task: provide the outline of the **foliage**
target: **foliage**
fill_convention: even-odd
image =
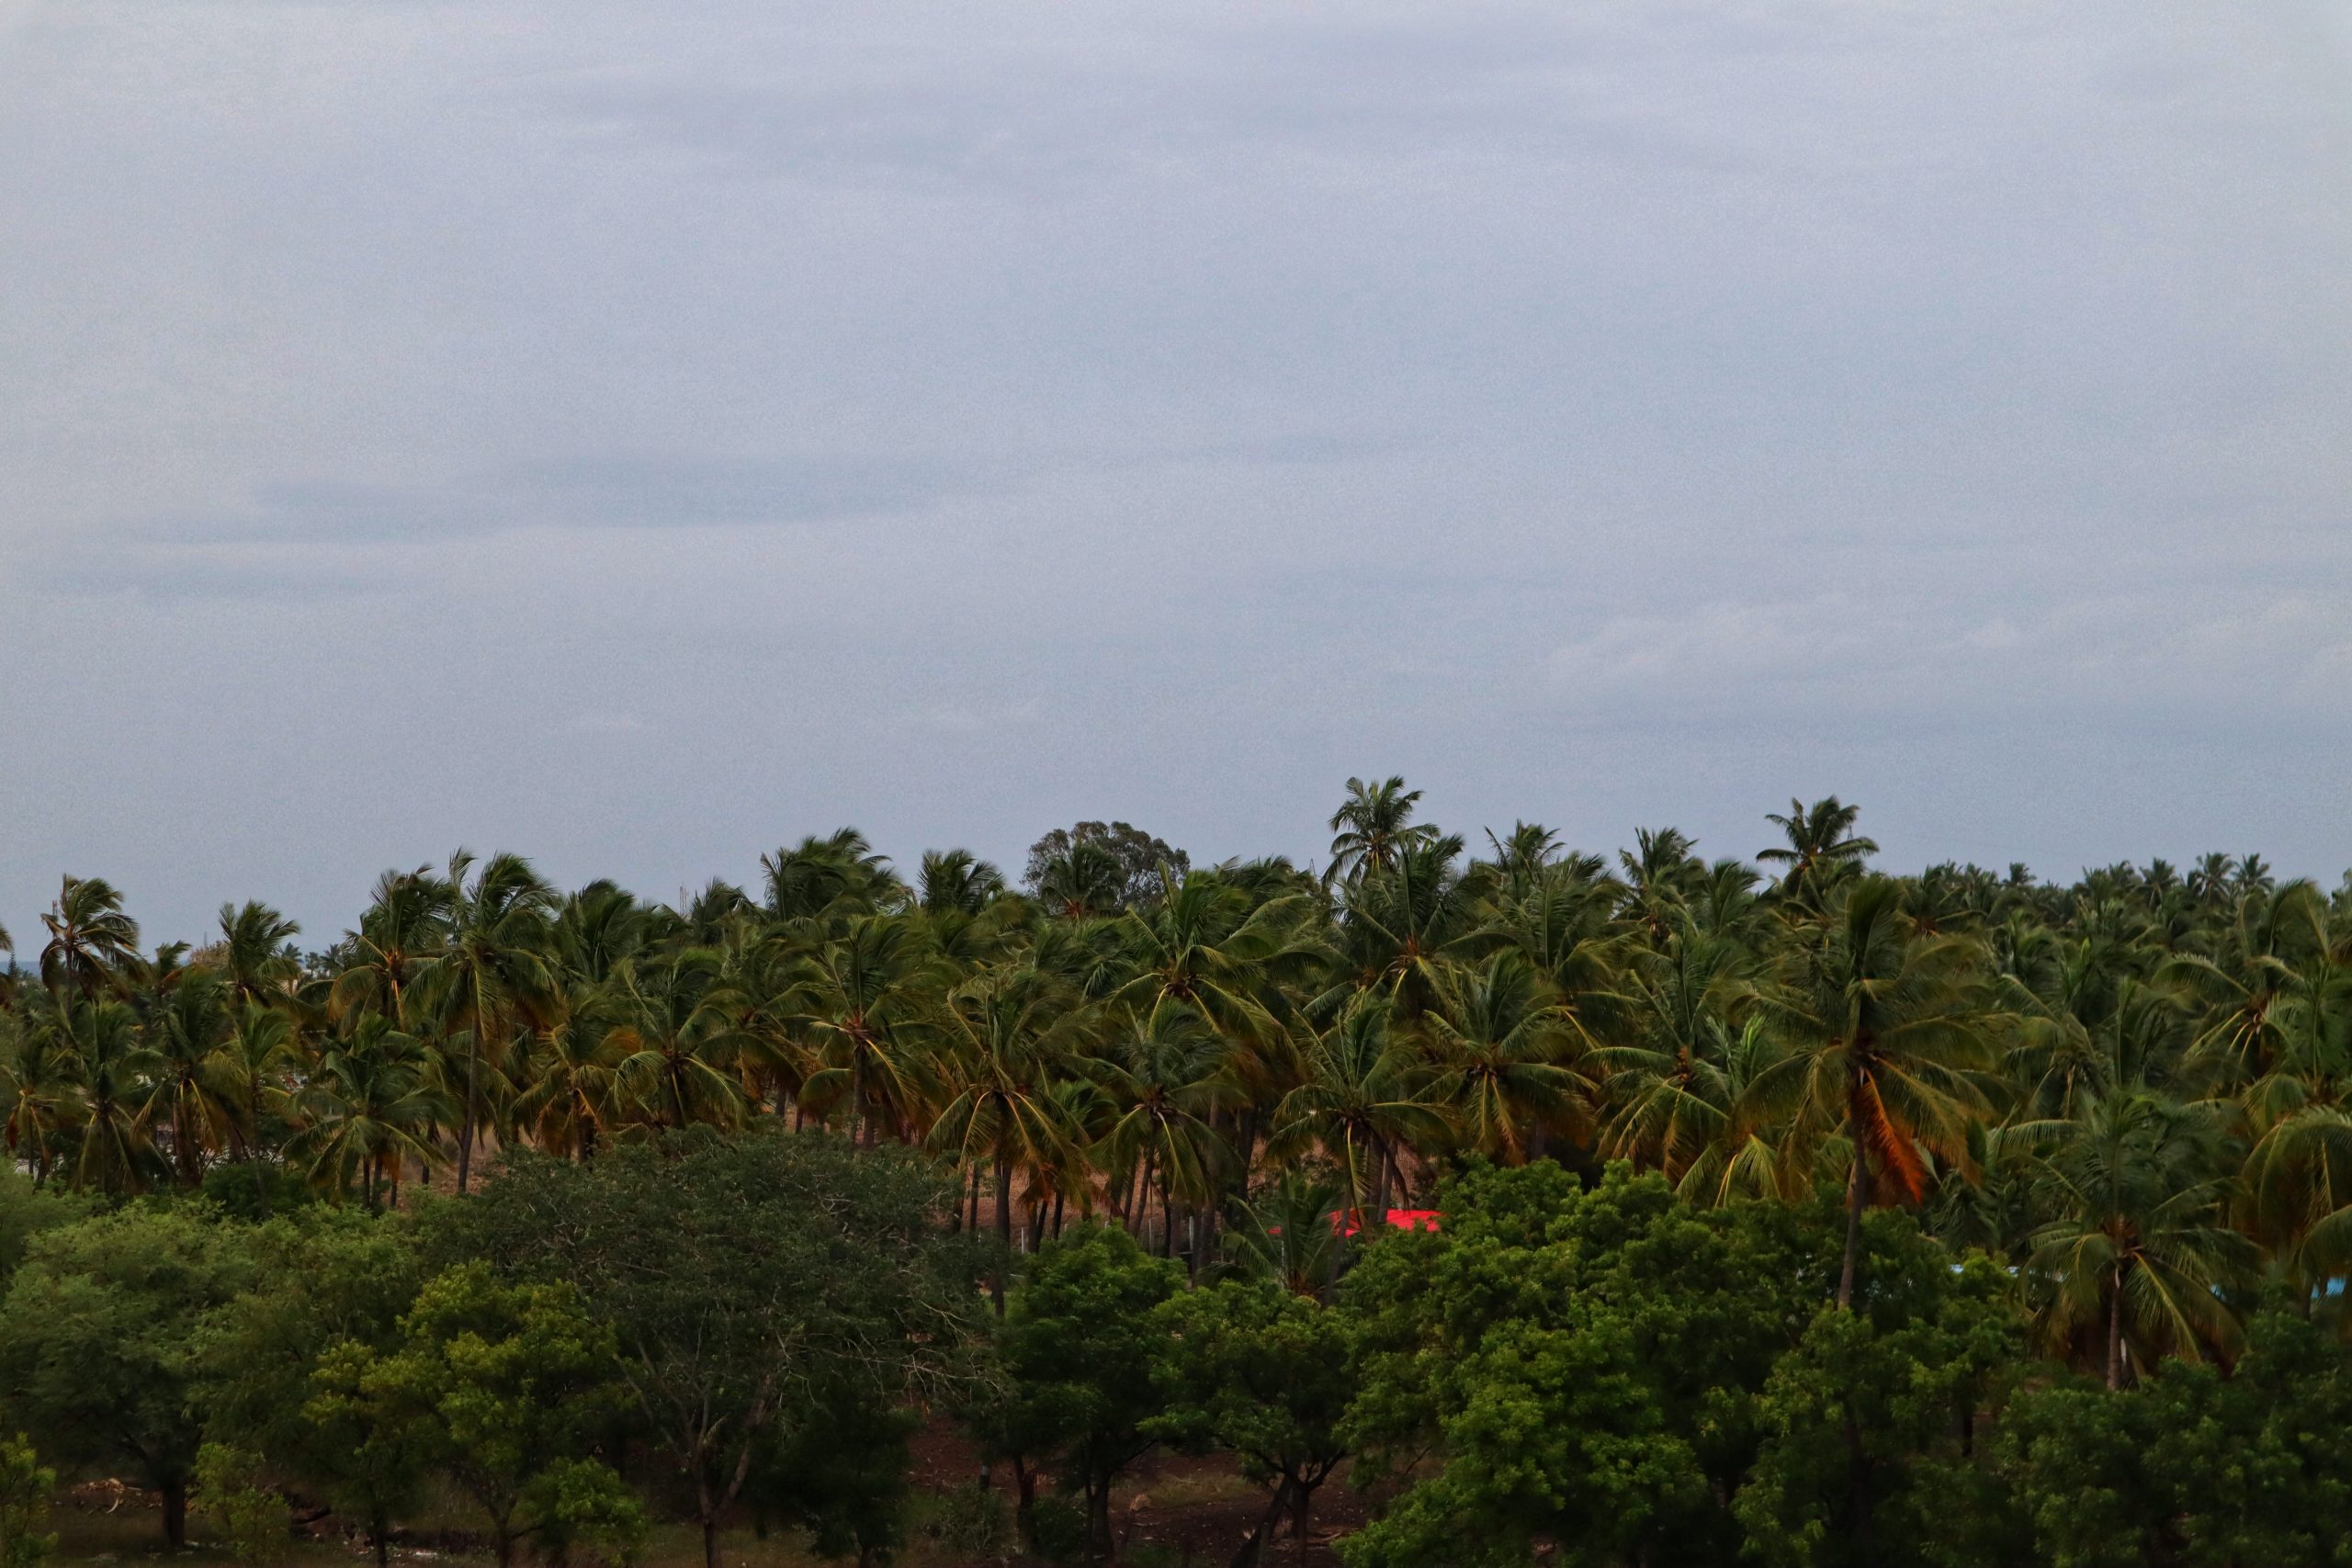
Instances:
[[[1374,1246],[1347,1283],[1344,1299],[1363,1318],[1363,1391],[1346,1427],[1377,1472],[1410,1482],[1389,1514],[1347,1543],[1350,1562],[1370,1567],[1521,1562],[1544,1540],[1567,1563],[1728,1560],[1740,1539],[1726,1502],[1754,1457],[1760,1434],[1757,1398],[1796,1325],[1828,1296],[1830,1233],[1818,1214],[1805,1226],[1780,1210],[1699,1211],[1679,1203],[1665,1179],[1614,1165],[1590,1191],[1555,1165],[1473,1169],[1441,1190],[1445,1233],[1393,1235]],[[1432,1451],[1441,1456],[1432,1473],[1413,1480],[1414,1466]]]
[[[45,1530],[57,1478],[54,1470],[40,1465],[33,1447],[20,1435],[0,1438],[0,1568],[33,1568],[53,1555],[58,1539],[55,1533]]]
[[[537,1475],[532,1540],[625,1542],[631,1528],[604,1456],[707,1521],[735,1494],[870,1556],[888,1551],[902,1411],[947,1396],[1012,1472],[1033,1538],[1041,1472],[1088,1494],[1083,1535],[1107,1539],[1107,1488],[1143,1444],[1240,1440],[1150,1380],[1174,1340],[1157,1303],[1227,1271],[1276,1281],[1349,1325],[1359,1392],[1341,1427],[1401,1489],[1351,1548],[1367,1562],[1545,1551],[1566,1562],[2094,1557],[2139,1524],[2070,1537],[2053,1521],[2062,1461],[2154,1453],[2152,1409],[2232,1446],[2098,1482],[2156,1524],[2132,1550],[2188,1562],[2299,1551],[2286,1507],[2211,1455],[2266,1456],[2289,1441],[2238,1395],[2280,1332],[2251,1305],[2310,1318],[2312,1388],[2352,1321],[2352,880],[2331,895],[2253,855],[2093,867],[2065,884],[1974,864],[1887,875],[1849,801],[1792,801],[1745,860],[1654,825],[1616,855],[1577,849],[1542,823],[1445,830],[1419,792],[1385,776],[1351,780],[1318,876],[1277,859],[1194,867],[1182,852],[1129,826],[1089,822],[1046,837],[1023,892],[964,850],[927,852],[910,876],[853,829],[808,835],[668,906],[596,880],[568,896],[517,855],[460,852],[379,878],[352,927],[300,954],[292,921],[232,899],[210,940],[142,948],[120,889],[71,875],[0,985],[0,1382],[60,1466],[106,1466],[166,1494],[175,1517],[198,1443],[208,1436],[332,1504],[380,1546],[424,1486],[469,1461],[432,1401],[379,1398],[402,1359],[458,1381],[489,1374],[413,1337],[427,1274],[487,1264],[484,1342],[553,1348],[558,1322],[609,1337]],[[997,1366],[969,1365],[977,1279],[1008,1291]],[[1439,1207],[1442,1235],[1387,1235],[1382,1211]],[[495,1195],[454,1207],[426,1186],[470,1191],[494,1147]],[[2311,1461],[2299,1482],[2314,1508],[2334,1473]],[[2070,1380],[2093,1375],[2116,1397],[2094,1401]]]
[[[291,1510],[283,1495],[260,1482],[258,1456],[219,1443],[207,1443],[199,1450],[195,1470],[196,1503],[200,1519],[217,1544],[224,1547],[242,1568],[272,1568],[286,1558],[290,1549]]]
[[[1247,1554],[1253,1560],[1287,1511],[1303,1559],[1314,1494],[1351,1451],[1340,1430],[1355,1391],[1351,1325],[1347,1314],[1267,1280],[1235,1280],[1171,1298],[1158,1309],[1159,1325],[1166,1335],[1156,1371],[1167,1413],[1145,1422],[1145,1430],[1180,1446],[1231,1453],[1247,1477],[1271,1488],[1266,1513],[1250,1540]]]
[[[644,1529],[641,1510],[614,1473],[589,1452],[591,1432],[619,1400],[613,1331],[590,1318],[568,1285],[500,1283],[486,1265],[476,1261],[449,1269],[425,1284],[386,1352],[348,1341],[328,1353],[313,1419],[358,1428],[385,1449],[412,1445],[453,1479],[486,1517],[502,1568],[512,1562],[517,1545],[535,1535],[552,1546],[582,1540],[619,1551],[633,1550]]]
[[[727,1140],[700,1130],[614,1151],[589,1163],[518,1154],[501,1168],[495,1202],[450,1206],[431,1214],[436,1248],[452,1257],[489,1258],[516,1278],[563,1282],[616,1337],[616,1371],[654,1443],[684,1481],[708,1539],[764,1455],[801,1447],[854,1411],[890,1412],[910,1396],[936,1393],[967,1373],[978,1326],[968,1259],[938,1228],[953,1194],[929,1166],[895,1149],[862,1156],[842,1140],[769,1130]],[[829,1519],[828,1504],[810,1495],[795,1501],[799,1513]],[[865,1467],[852,1467],[856,1489],[871,1490]]]
[[[1109,1493],[1115,1479],[1159,1440],[1148,1428],[1165,1404],[1154,1376],[1161,1337],[1153,1311],[1176,1293],[1183,1276],[1181,1268],[1146,1255],[1124,1231],[1088,1224],[1043,1247],[1011,1304],[997,1340],[1006,1385],[1001,1393],[977,1394],[967,1405],[967,1419],[989,1457],[1012,1461],[1019,1476],[1024,1526],[1035,1517],[1029,1471],[1047,1465],[1085,1499],[1088,1540],[1097,1552],[1110,1550]]]
[[[185,1543],[187,1493],[205,1432],[209,1402],[202,1332],[254,1283],[256,1261],[248,1238],[193,1208],[130,1208],[36,1235],[0,1306],[0,1377],[5,1377],[7,1407],[44,1452],[68,1463],[98,1465],[128,1473],[164,1495],[165,1540],[175,1551]]]
[[[2342,1461],[2337,1437],[2352,1418],[2352,1370],[2341,1347],[2299,1314],[2273,1310],[2256,1315],[2248,1325],[2246,1353],[2231,1377],[2206,1364],[2165,1364],[2138,1387],[2118,1392],[2074,1380],[2017,1396],[1992,1438],[1995,1466],[2028,1520],[2040,1558],[2055,1568],[2217,1568],[2223,1564],[2341,1562],[2352,1532],[2352,1476]]]

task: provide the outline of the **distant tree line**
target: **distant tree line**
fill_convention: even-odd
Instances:
[[[1316,1492],[1337,1475],[1375,1484],[1376,1521],[1343,1544],[1355,1562],[2246,1563],[2328,1560],[2351,1522],[2352,1468],[2307,1433],[2341,1429],[2352,1201],[2352,887],[2279,880],[2256,855],[2099,869],[2065,886],[1968,865],[1883,875],[1850,805],[1793,802],[1753,859],[1704,859],[1671,828],[1604,859],[1528,823],[1468,842],[1419,819],[1417,791],[1351,779],[1321,871],[1273,860],[1206,866],[1125,823],[1083,823],[1039,840],[1019,886],[964,851],[929,852],[908,878],[847,829],[764,856],[756,886],[717,883],[673,908],[601,882],[561,895],[511,853],[384,874],[356,925],[321,953],[264,905],[224,906],[217,941],[149,951],[110,885],[70,876],[0,992],[0,1089],[18,1174],[0,1190],[0,1411],[32,1444],[0,1453],[0,1552],[42,1465],[137,1473],[182,1540],[190,1496],[266,1534],[270,1507],[324,1509],[381,1544],[432,1495],[462,1496],[498,1558],[631,1554],[653,1517],[698,1525],[711,1553],[730,1520],[806,1529],[823,1550],[872,1557],[901,1540],[911,1426],[953,1411],[982,1443],[1029,1546],[1111,1552],[1111,1490],[1155,1446],[1225,1450],[1267,1490],[1242,1556],[1309,1535]],[[1384,1235],[1384,1211],[1441,1208],[1440,1234]]]

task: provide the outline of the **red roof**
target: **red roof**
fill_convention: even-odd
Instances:
[[[1441,1211],[1428,1209],[1406,1209],[1391,1208],[1385,1211],[1384,1220],[1386,1226],[1396,1230],[1436,1232],[1440,1229]],[[1352,1236],[1362,1229],[1362,1211],[1334,1212],[1330,1217],[1331,1224],[1342,1235]]]

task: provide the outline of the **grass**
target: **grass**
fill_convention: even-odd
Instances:
[[[140,1562],[166,1557],[159,1509],[130,1501],[109,1512],[61,1502],[53,1508],[49,1528],[61,1538],[51,1563],[78,1565]],[[750,1529],[721,1534],[722,1568],[820,1568],[796,1534],[777,1533],[762,1541]],[[703,1568],[700,1529],[692,1525],[664,1523],[654,1526],[639,1568]],[[363,1545],[337,1540],[296,1540],[288,1542],[282,1568],[372,1562]],[[901,1568],[962,1568],[962,1558],[917,1529],[894,1561]],[[446,1553],[395,1548],[392,1561],[403,1564],[431,1563],[454,1568],[485,1568],[495,1562],[491,1553]],[[201,1519],[191,1520],[188,1562],[230,1564],[228,1554],[204,1543]]]

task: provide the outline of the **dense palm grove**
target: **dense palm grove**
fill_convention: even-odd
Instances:
[[[7,1145],[34,1179],[114,1195],[201,1183],[222,1165],[279,1164],[326,1193],[379,1206],[429,1178],[466,1191],[487,1148],[526,1145],[578,1160],[663,1129],[775,1116],[944,1155],[968,1181],[968,1213],[1030,1245],[1078,1215],[1108,1215],[1171,1253],[1205,1259],[1280,1169],[1323,1177],[1317,1202],[1385,1210],[1461,1155],[1657,1170],[1700,1205],[1840,1185],[1854,1204],[1917,1207],[1934,1232],[2026,1269],[2051,1343],[2078,1348],[2117,1382],[2154,1357],[2228,1355],[2237,1333],[2220,1287],[2269,1277],[2312,1299],[2352,1270],[2352,888],[2278,881],[2256,856],[2098,869],[2069,887],[1952,863],[1900,878],[1875,874],[1851,806],[1794,803],[1757,860],[1703,860],[1678,830],[1645,831],[1614,860],[1566,851],[1540,825],[1466,841],[1414,818],[1419,792],[1350,780],[1323,876],[1275,859],[1204,868],[1123,823],[1048,834],[1019,889],[965,852],[926,853],[910,881],[847,829],[763,857],[756,888],[715,882],[682,908],[644,902],[607,881],[562,895],[512,853],[384,874],[356,925],[325,951],[299,953],[294,924],[258,903],[223,908],[216,942],[147,953],[116,888],[70,876],[0,1001]]]
[[[136,1461],[166,1500],[319,1495],[384,1546],[435,1483],[472,1496],[498,1555],[633,1552],[650,1506],[700,1527],[710,1563],[727,1520],[790,1519],[865,1559],[903,1541],[907,1432],[946,1413],[1013,1482],[1022,1544],[1052,1551],[1054,1485],[1084,1499],[1068,1549],[1113,1552],[1112,1488],[1154,1446],[1224,1450],[1268,1490],[1238,1562],[1288,1529],[1306,1553],[1312,1497],[1345,1461],[1382,1501],[1343,1552],[1367,1568],[1477,1562],[2069,1564],[2323,1562],[2352,1528],[2352,1470],[2311,1438],[2352,1417],[2341,1292],[2352,1248],[2352,887],[2279,880],[2255,856],[2100,869],[2066,886],[1968,865],[1884,876],[1849,805],[1792,802],[1755,859],[1703,859],[1670,828],[1607,860],[1528,823],[1471,843],[1417,819],[1418,792],[1351,779],[1321,873],[1273,859],[1206,867],[1126,824],[1083,823],[1039,840],[1019,882],[962,851],[926,854],[910,879],[847,830],[764,856],[760,881],[662,906],[602,881],[564,895],[513,854],[385,874],[355,926],[321,952],[263,905],[224,907],[215,942],[149,951],[112,886],[69,876],[0,993],[0,1056],[16,1174],[0,1198],[4,1413],[84,1466]],[[453,1410],[507,1409],[541,1438],[523,1471],[488,1472]],[[0,1443],[0,1549],[32,1474],[32,1450]],[[1384,1212],[1439,1208],[1439,1234],[1386,1234]],[[481,1344],[529,1376],[484,1387]]]

